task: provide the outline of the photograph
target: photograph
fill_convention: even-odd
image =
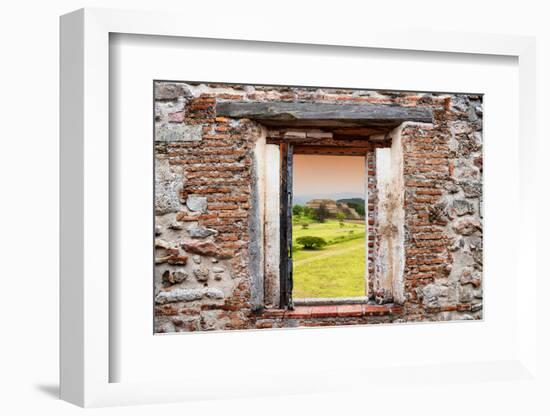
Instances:
[[[483,93],[397,91],[160,80],[153,81],[154,132],[154,268],[152,272],[154,333],[169,333],[476,320],[483,320]]]

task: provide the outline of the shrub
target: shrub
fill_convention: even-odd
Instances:
[[[307,206],[303,206],[302,209],[302,214],[303,216],[312,220],[315,220],[315,210],[312,208]]]
[[[304,237],[300,237],[295,241],[299,244],[303,245],[304,249],[309,250],[319,249],[327,245],[327,243],[324,239],[320,237],[308,236],[302,236]]]
[[[324,223],[327,217],[328,219],[329,215],[329,212],[324,203],[321,203],[317,209],[315,211],[315,219],[320,223]]]
[[[297,204],[292,207],[292,212],[294,216],[302,216],[304,212],[304,210],[302,206]]]
[[[339,221],[340,227],[344,227],[344,221],[346,217],[344,213],[340,212],[338,212],[336,216],[337,220]]]
[[[308,229],[308,228],[310,224],[310,223],[306,221],[302,221],[300,224],[302,227],[302,229]]]

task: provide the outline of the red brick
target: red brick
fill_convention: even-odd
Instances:
[[[294,310],[290,311],[288,311],[285,315],[285,317],[296,319],[310,318],[311,314],[312,307],[306,306],[296,306]]]
[[[337,316],[338,312],[337,306],[335,305],[329,305],[325,306],[312,306],[311,309],[311,316],[314,317],[320,318],[321,317],[332,317]]]
[[[338,316],[347,316],[351,317],[358,316],[362,316],[363,314],[363,309],[361,304],[356,304],[358,305],[349,304],[351,305],[338,305],[337,308],[337,312]]]

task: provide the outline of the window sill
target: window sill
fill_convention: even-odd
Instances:
[[[264,310],[261,317],[268,318],[306,319],[310,318],[353,317],[376,316],[384,316],[397,314],[401,314],[404,310],[401,306],[393,304],[380,305],[358,304],[342,304],[338,305],[297,306],[294,310],[272,309]]]
[[[357,297],[335,298],[304,298],[294,299],[293,304],[296,306],[317,306],[340,305],[365,304],[369,303],[369,298],[365,296],[361,297]]]

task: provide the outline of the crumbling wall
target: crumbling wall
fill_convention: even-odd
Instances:
[[[467,318],[481,318],[481,281],[482,259],[481,220],[481,97],[477,96],[419,93],[403,93],[334,89],[155,82],[155,332],[167,332],[325,325]],[[329,308],[325,314],[318,312],[263,310],[258,307],[258,292],[271,293],[271,304],[275,303],[275,287],[254,288],[264,260],[259,252],[262,229],[257,229],[261,208],[257,206],[260,186],[257,154],[263,135],[261,126],[249,120],[217,117],[216,103],[225,100],[248,101],[309,101],[335,103],[373,103],[431,107],[435,115],[435,125],[404,125],[401,134],[404,161],[405,259],[402,308],[391,307],[370,312],[363,308],[339,308],[337,314]],[[373,276],[378,240],[377,198],[374,151],[367,154],[368,178],[368,275]],[[369,279],[369,293],[373,292],[372,279]]]
[[[405,187],[406,236],[405,301],[406,310],[405,319],[410,321],[423,320],[480,319],[482,315],[482,272],[483,268],[482,239],[482,97],[478,95],[453,95],[447,99],[444,106],[434,110],[435,123],[431,125],[409,123],[402,129],[402,141],[405,167],[404,171]]]

